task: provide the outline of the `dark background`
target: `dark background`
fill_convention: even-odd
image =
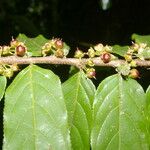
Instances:
[[[82,42],[89,43],[95,43],[100,42],[110,44],[130,44],[131,39],[130,38],[132,33],[145,34],[150,34],[150,0],[111,0],[112,4],[110,8],[104,11],[100,5],[100,0],[36,0],[27,0],[23,1],[19,0],[0,0],[0,43],[5,44],[9,42],[12,36],[16,37],[20,33],[24,33],[31,37],[37,36],[39,34],[43,34],[46,38],[56,37],[60,37],[64,39],[68,44],[75,46],[82,46]]]
[[[42,33],[46,38],[59,37],[63,39],[67,44],[71,46],[72,54],[77,47],[79,47],[87,49],[89,44],[95,44],[101,42],[104,44],[115,45],[113,44],[126,45],[131,45],[131,35],[134,33],[145,35],[150,34],[150,0],[111,0],[111,7],[106,10],[103,10],[100,4],[100,0],[23,0],[0,0],[0,45],[7,45],[11,39],[12,36],[17,37],[19,33],[23,33],[30,37],[34,37]],[[92,81],[97,85],[103,79],[114,72],[114,69],[107,69],[101,68],[97,73],[97,80]],[[141,73],[142,78],[137,81],[146,89],[149,84],[150,84],[149,80],[150,72],[146,69],[139,69]],[[67,77],[65,70],[69,71],[69,67],[64,66],[62,67],[52,68],[55,72],[61,76],[63,81],[68,78]],[[0,105],[1,111],[3,108],[3,100]],[[2,144],[3,134],[1,133],[0,139]],[[2,110],[0,115],[2,120]],[[0,132],[2,132],[2,127],[0,127]]]

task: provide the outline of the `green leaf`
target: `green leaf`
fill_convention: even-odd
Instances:
[[[147,101],[150,105],[150,85],[147,89],[146,94]]]
[[[5,92],[5,91],[7,80],[5,76],[0,76],[0,102],[1,100],[2,99]]]
[[[121,56],[124,57],[124,56],[127,52],[128,50],[128,46],[124,46],[114,45],[112,51],[112,52]]]
[[[6,150],[50,150],[48,149],[55,150],[70,150],[71,148],[69,132],[67,120],[67,113],[63,97],[60,80],[54,73],[48,70],[41,68],[37,66],[31,65],[19,73],[19,74],[8,88],[6,92],[5,104],[4,113],[4,142],[3,149]]]
[[[92,105],[94,97],[95,89],[94,85],[93,84],[90,80],[86,78],[84,73],[83,72],[79,72],[66,81],[63,85],[63,90],[66,104],[68,112],[69,121],[70,131],[72,146],[73,149],[76,150],[80,149],[81,150],[90,150],[90,134],[92,123]]]
[[[145,94],[141,86],[134,80],[129,78],[125,80],[119,75],[114,75],[105,79],[98,87],[94,101],[93,109],[94,109],[93,113],[94,117],[93,126],[91,137],[92,150],[134,150],[134,149],[139,150],[148,150],[148,135],[146,123],[147,123],[144,110],[146,106],[146,99]]]
[[[133,34],[132,36],[132,40],[133,40],[137,43],[146,43],[149,47],[150,45],[150,35],[143,35]]]
[[[33,38],[29,38],[25,35],[23,34],[19,34],[19,36],[17,38],[18,41],[25,42],[25,44],[27,47],[29,53],[31,53],[31,56],[41,56],[41,49],[43,45],[47,42],[48,42],[48,39],[47,39],[41,35],[36,36],[38,37]]]
[[[147,103],[146,107],[147,106],[146,110],[147,112],[148,126],[149,136],[149,145],[150,143],[150,86],[149,86],[146,92],[146,97]]]

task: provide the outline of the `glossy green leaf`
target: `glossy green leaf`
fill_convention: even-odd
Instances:
[[[144,110],[146,106],[146,99],[145,94],[141,86],[134,80],[129,78],[125,80],[119,75],[114,75],[105,79],[99,86],[97,90],[93,106],[94,111],[93,112],[94,117],[92,133],[91,136],[92,150],[148,150],[148,136],[147,127],[146,123],[147,123]]]
[[[92,123],[92,106],[95,90],[95,88],[91,81],[84,76],[86,75],[82,72],[79,72],[66,81],[63,85],[63,90],[66,104],[68,112],[69,123],[70,129],[71,140],[72,144],[72,148],[75,150],[90,150],[90,134]]]
[[[0,76],[0,101],[2,99],[5,92],[6,85],[7,81],[5,76]]]
[[[132,36],[132,40],[133,40],[137,43],[146,43],[149,47],[150,45],[150,35],[143,35],[133,34]]]
[[[61,85],[59,78],[52,72],[34,65],[31,65],[19,73],[19,74],[8,88],[6,92],[5,100],[4,117],[4,142],[3,149],[6,150],[61,150],[70,150],[70,139],[68,125],[67,113],[63,96],[62,92]]]
[[[17,38],[18,41],[25,42],[25,44],[27,47],[29,53],[32,53],[29,55],[34,56],[41,56],[41,49],[43,45],[47,42],[48,42],[48,39],[47,39],[41,35],[38,35],[38,36],[34,38],[30,38],[23,34],[19,34],[19,36]]]
[[[124,46],[114,45],[112,51],[112,52],[121,56],[124,57],[124,56],[127,52],[128,50],[128,46]]]

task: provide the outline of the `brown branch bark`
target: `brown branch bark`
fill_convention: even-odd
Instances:
[[[84,66],[87,62],[90,59],[86,58],[81,59],[71,58],[57,58],[53,56],[41,57],[31,57],[27,58],[23,57],[10,56],[8,57],[0,57],[0,64],[55,64],[68,65],[72,65],[77,67],[80,68],[84,67]],[[108,63],[103,63],[103,61],[98,57],[96,58],[92,58],[93,62],[94,62],[95,66],[103,66],[116,67],[120,64],[126,63],[125,62],[125,60],[115,60],[111,61]],[[143,60],[135,59],[137,66],[144,67],[150,67],[150,60]]]

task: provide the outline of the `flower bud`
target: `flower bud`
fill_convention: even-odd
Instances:
[[[0,75],[2,75],[4,71],[4,69],[2,65],[0,65]]]
[[[110,62],[111,58],[111,54],[106,52],[107,53],[103,53],[101,56],[102,61],[105,63],[106,63]]]
[[[18,41],[14,39],[12,39],[10,43],[10,47],[12,48],[16,48],[18,45]]]
[[[90,48],[88,51],[88,55],[91,59],[92,58],[95,56],[95,52],[93,48]]]
[[[59,58],[63,58],[64,57],[64,53],[62,49],[58,49],[55,53],[55,56]]]
[[[131,62],[132,60],[132,55],[128,54],[125,54],[124,57],[127,62]]]
[[[62,49],[64,44],[62,40],[60,39],[56,39],[55,44],[54,42],[56,49]]]
[[[75,56],[73,57],[77,58],[81,58],[84,57],[84,53],[80,50],[78,48],[75,52]]]
[[[19,68],[17,64],[13,64],[12,66],[11,64],[11,69],[14,71],[18,71],[19,69]]]
[[[2,49],[2,55],[8,55],[10,51],[10,47],[8,46],[3,46]]]
[[[3,75],[9,78],[11,78],[12,77],[14,73],[12,69],[8,68],[4,70]]]
[[[131,69],[129,74],[129,78],[130,77],[134,79],[136,79],[140,77],[139,71],[136,69]]]
[[[26,51],[26,47],[22,45],[18,45],[16,48],[16,55],[22,57],[25,55]]]
[[[86,63],[88,66],[93,67],[94,65],[94,64],[93,60],[89,59],[88,60]]]
[[[95,78],[96,74],[95,69],[93,68],[89,68],[86,70],[86,74],[88,78]]]

